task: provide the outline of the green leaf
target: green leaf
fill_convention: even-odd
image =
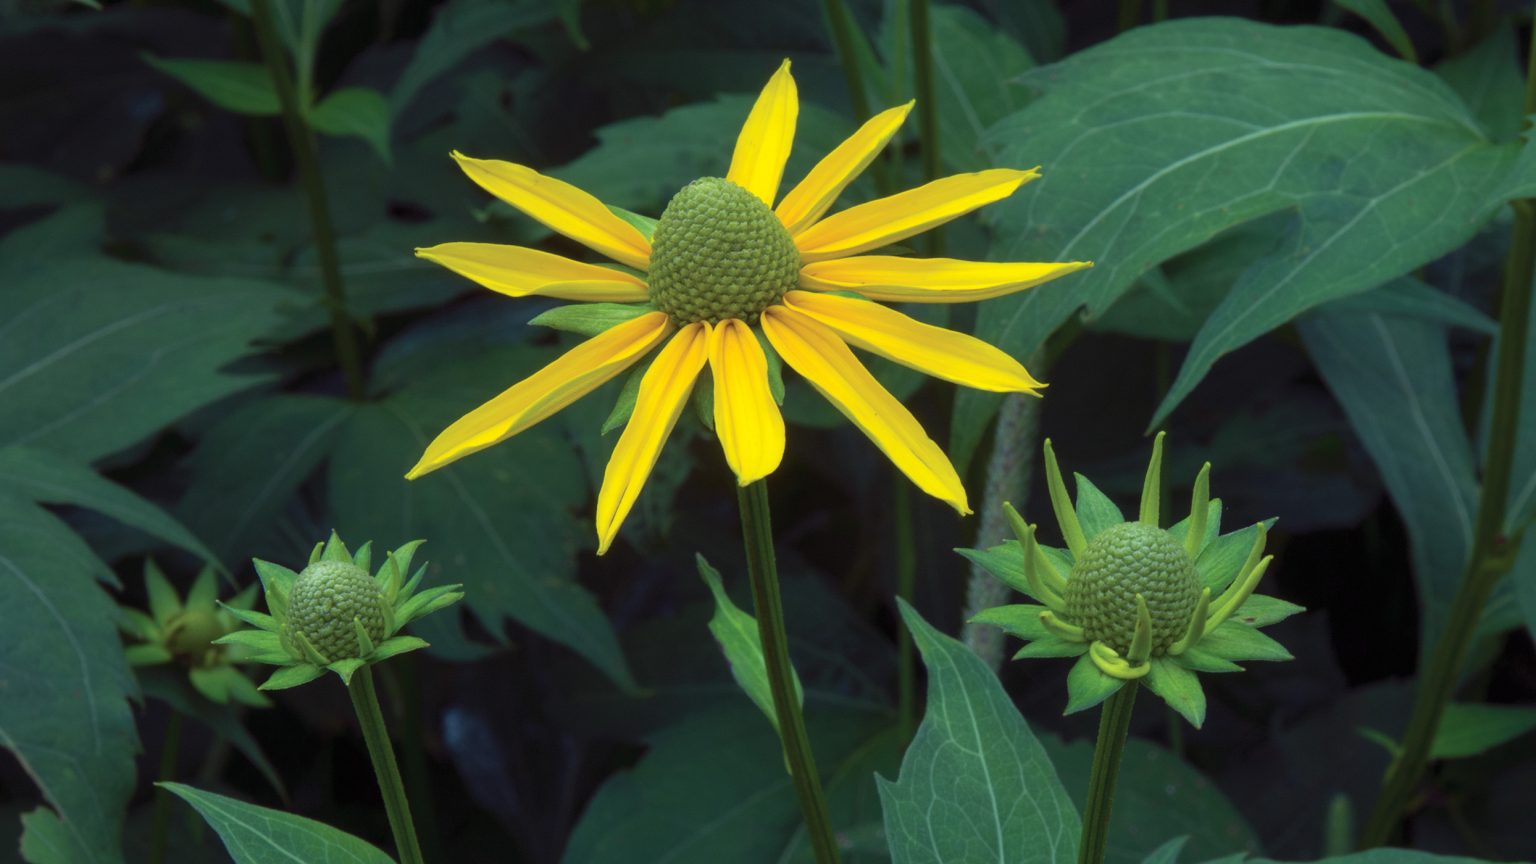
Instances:
[[[654,239],[654,234],[659,220],[630,211],[623,208],[607,205],[607,209],[640,231],[648,241]]]
[[[743,704],[694,713],[648,736],[646,752],[631,769],[614,773],[588,802],[560,860],[574,864],[629,864],[666,861],[672,864],[718,864],[728,862],[811,861],[804,840],[800,812],[778,740],[756,711]],[[895,767],[900,755],[900,739],[887,714],[851,710],[832,702],[815,705],[805,717],[824,779],[829,813],[841,839],[853,827],[877,819],[874,774]],[[843,860],[849,864],[876,864],[884,855],[858,855],[845,848]]]
[[[6,644],[4,664],[0,671],[0,739],[36,785],[52,810],[38,810],[28,817],[23,847],[35,863],[119,862],[123,816],[134,787],[134,758],[139,746],[128,699],[135,693],[116,626],[116,606],[97,582],[111,575],[90,549],[60,520],[26,500],[0,493],[0,630]]]
[[[956,171],[979,171],[998,164],[985,133],[993,124],[1026,105],[1031,93],[1014,84],[1020,75],[1037,65],[1023,45],[972,10],[956,4],[933,4],[930,13],[930,39],[938,122],[942,135],[940,152],[944,162]],[[908,91],[896,100],[912,98],[911,83],[907,82]],[[909,35],[910,29],[903,26],[900,30]],[[877,111],[888,106],[874,106]]]
[[[1232,619],[1251,627],[1263,627],[1278,623],[1295,614],[1306,611],[1305,608],[1281,599],[1264,595],[1253,594],[1238,609]]]
[[[1189,838],[1185,837],[1176,837],[1149,853],[1143,860],[1143,864],[1178,864],[1178,858]]]
[[[1515,534],[1536,519],[1536,352],[1527,345],[1517,430],[1515,434],[1515,451],[1510,472],[1510,496],[1507,505],[1506,530]],[[1532,591],[1536,591],[1536,570],[1527,570]],[[1536,634],[1536,613],[1526,617]],[[1497,356],[1497,341],[1489,347],[1489,357]],[[1536,323],[1536,306],[1529,321]],[[1528,559],[1536,568],[1536,558]],[[1536,543],[1526,543],[1525,547],[1536,546]],[[1491,396],[1484,403],[1491,406]],[[1535,326],[1528,332],[1536,332]]]
[[[1150,671],[1143,680],[1149,688],[1197,729],[1203,725],[1206,711],[1206,699],[1196,674],[1167,658],[1152,658]]]
[[[84,465],[46,451],[25,447],[0,447],[0,486],[37,502],[81,506],[96,511],[211,562],[218,559],[199,539],[158,506],[135,493],[104,478]]]
[[[313,681],[321,677],[324,673],[324,669],[311,663],[280,667],[258,688],[262,690],[279,690],[293,688]]]
[[[1210,587],[1214,599],[1235,580],[1256,541],[1258,528],[1255,524],[1220,536],[1210,542],[1196,559],[1196,569],[1201,579],[1202,587]],[[1265,525],[1272,525],[1274,520],[1267,520]]]
[[[1042,163],[1059,190],[1027,190],[993,209],[1000,235],[1011,239],[992,250],[998,260],[1096,260],[1095,268],[996,302],[979,316],[978,335],[1016,356],[1028,356],[1060,323],[1085,304],[1090,317],[1100,315],[1148,268],[1203,243],[1227,228],[1273,213],[1293,213],[1275,251],[1252,264],[1206,321],[1152,424],[1160,422],[1196,385],[1218,358],[1314,306],[1381,285],[1464,244],[1500,203],[1498,195],[1513,162],[1512,150],[1491,144],[1455,93],[1430,73],[1383,56],[1358,37],[1325,28],[1274,26],[1231,18],[1177,20],[1132,30],[1026,78],[1046,90],[1043,96],[993,129],[1004,164],[1025,167]],[[1373,144],[1386,139],[1408,143],[1387,155]]]
[[[1186,649],[1182,654],[1168,659],[1193,672],[1214,673],[1224,673],[1242,671],[1242,667],[1231,661],[1223,658],[1195,646]]]
[[[1523,119],[1524,70],[1520,63],[1520,52],[1512,26],[1506,21],[1493,29],[1485,39],[1469,51],[1458,54],[1440,63],[1435,70],[1460,96],[1473,111],[1489,134],[1495,141],[1509,141],[1518,137]]]
[[[1337,315],[1320,312],[1300,321],[1300,332],[1309,355],[1377,468],[1390,497],[1406,525],[1425,638],[1420,643],[1422,653],[1434,644],[1456,591],[1470,543],[1478,487],[1472,446],[1465,433],[1445,332],[1435,325],[1377,315]]]
[[[1084,641],[1075,641],[1062,638],[1052,634],[1026,644],[1015,653],[1014,659],[1073,658],[1083,656],[1088,650],[1091,643]]]
[[[1418,56],[1410,38],[1385,0],[1333,0],[1337,5],[1354,13],[1367,21],[1400,56],[1411,63],[1418,63]]]
[[[0,399],[0,445],[25,445],[91,460],[130,446],[194,409],[260,380],[252,374],[220,371],[223,366],[248,353],[253,341],[269,332],[277,320],[276,306],[297,296],[281,288],[244,280],[188,277],[115,261],[65,258],[34,269],[7,285],[0,297]],[[94,394],[88,402],[80,399],[82,391]]]
[[[0,164],[0,209],[18,209],[59,205],[84,201],[90,197],[89,187],[65,176],[53,173],[35,165],[9,162]]]
[[[396,636],[381,643],[370,658],[370,662],[377,662],[394,656],[429,647],[428,643],[424,640],[413,636]]]
[[[645,372],[650,368],[650,362],[646,361],[638,364],[629,372],[610,412],[600,428],[601,434],[605,435],[627,424],[637,402],[640,385],[642,384]]]
[[[1234,805],[1211,780],[1170,751],[1134,736],[1128,739],[1121,760],[1108,837],[1106,864],[1138,864],[1159,849],[1170,836],[1187,837],[1186,856],[1190,861],[1206,861],[1237,850],[1250,851],[1259,849],[1258,837]],[[1072,799],[1082,807],[1087,797],[1094,746],[1093,738],[1065,743],[1052,736],[1042,736],[1042,741]],[[1148,699],[1140,710],[1150,715],[1162,709]]]
[[[178,80],[221,108],[240,114],[260,116],[274,116],[280,113],[280,102],[267,69],[261,64],[247,62],[160,58],[150,54],[143,54],[144,61],[156,69]]]
[[[764,714],[777,731],[779,726],[757,622],[754,617],[736,606],[724,589],[720,575],[700,554],[696,560],[700,575],[710,589],[715,601],[715,612],[709,623],[709,628],[730,666],[733,678]],[[804,692],[798,675],[792,670],[796,701],[803,706]]]
[[[555,307],[539,314],[529,320],[529,324],[575,333],[588,337],[595,336],[615,326],[654,311],[645,305],[612,303],[575,304]]]
[[[1090,540],[1107,528],[1123,523],[1125,520],[1119,508],[1085,476],[1074,472],[1076,488],[1076,512],[1086,538]]]
[[[1442,291],[1411,277],[1405,277],[1364,293],[1329,302],[1322,310],[1329,314],[1361,314],[1378,313],[1387,317],[1414,319],[1460,327],[1480,333],[1492,335],[1497,332],[1497,322],[1479,309]]]
[[[236,864],[290,864],[295,861],[322,862],[329,864],[392,864],[392,859],[377,848],[353,836],[317,821],[262,807],[178,783],[164,782],[157,785],[181,798],[193,807],[218,834]]]
[[[516,2],[499,2],[495,0],[452,0],[436,10],[430,27],[418,42],[412,55],[390,93],[389,107],[392,114],[398,115],[409,106],[421,90],[473,54],[515,33],[536,28],[552,19],[552,11],[547,3],[531,0]]]
[[[1439,759],[1463,758],[1481,754],[1522,736],[1536,728],[1536,707],[1507,705],[1454,703],[1447,705],[1431,748],[1431,757]]]
[[[430,579],[463,583],[467,605],[489,633],[499,637],[509,617],[581,654],[626,689],[636,687],[612,626],[593,596],[575,580],[577,551],[591,543],[589,522],[576,520],[573,513],[585,504],[587,481],[569,442],[550,426],[533,429],[455,464],[409,482],[401,479],[435,435],[456,419],[547,362],[548,352],[514,348],[459,358],[446,368],[420,370],[413,382],[390,397],[357,410],[342,432],[330,461],[329,489],[337,527],[345,536],[371,537],[385,548],[415,538],[428,537],[434,548],[452,551],[452,558],[433,561]],[[434,619],[425,619],[413,629],[439,649],[453,641]]]
[[[1122,679],[1106,674],[1087,656],[1082,656],[1070,669],[1067,677],[1068,701],[1064,714],[1072,714],[1097,706],[1119,690],[1126,682]]]
[[[1019,604],[991,608],[981,611],[970,620],[974,623],[980,623],[998,627],[1009,634],[1022,639],[1031,641],[1045,638],[1049,633],[1040,619],[1040,613],[1047,610],[1043,605]]]
[[[1254,627],[1229,619],[1204,635],[1198,644],[1200,650],[1234,661],[1254,660],[1263,661],[1284,661],[1294,659],[1289,651],[1281,644]]]
[[[1044,750],[990,669],[970,649],[932,628],[905,601],[899,601],[901,611],[930,675],[924,719],[904,757],[897,781],[878,779],[893,864],[911,864],[990,860],[1016,862],[1067,862],[1075,859],[1080,820]]]
[[[391,116],[389,104],[380,92],[367,88],[347,88],[333,91],[309,111],[308,120],[314,129],[323,134],[339,137],[353,136],[361,138],[372,147],[386,165],[392,164],[390,141]]]
[[[1023,572],[1023,557],[1021,545],[1016,541],[1008,541],[986,550],[959,548],[954,551],[981,567],[1019,593],[1032,597],[1031,591]]]
[[[186,523],[217,550],[222,560],[234,567],[257,553],[273,555],[292,546],[281,535],[277,518],[291,505],[300,488],[325,459],[349,416],[354,406],[345,400],[301,394],[273,393],[232,408],[206,430],[187,463],[191,481],[176,509]]]

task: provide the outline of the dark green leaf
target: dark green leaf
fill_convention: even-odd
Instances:
[[[1380,314],[1388,317],[1413,319],[1455,326],[1490,335],[1497,331],[1497,322],[1480,310],[1415,278],[1405,277],[1359,295],[1355,295],[1330,302],[1323,309],[1329,314]]]
[[[551,19],[552,13],[548,4],[531,0],[520,2],[498,2],[494,0],[453,0],[437,8],[430,27],[417,44],[410,61],[401,73],[388,98],[392,114],[398,114],[408,107],[420,90],[471,55],[514,33],[538,27]]]
[[[357,410],[342,431],[330,462],[329,485],[338,528],[344,536],[372,538],[383,547],[425,537],[432,560],[428,583],[463,583],[468,607],[492,634],[500,635],[508,616],[581,654],[625,688],[636,687],[611,626],[595,598],[574,579],[577,550],[591,543],[589,523],[575,520],[574,511],[585,503],[586,482],[570,444],[549,426],[537,428],[412,482],[402,479],[433,437],[458,418],[549,360],[546,352],[522,349],[479,354],[459,360],[446,369],[424,370],[410,386],[385,400]],[[418,632],[438,645],[444,637],[437,629]]]
[[[1075,509],[1085,537],[1090,540],[1109,527],[1123,523],[1125,520],[1119,508],[1086,477],[1074,472],[1076,491]]]
[[[1524,72],[1519,60],[1520,53],[1513,28],[1507,22],[1496,28],[1481,42],[1471,50],[1444,61],[1434,69],[1461,97],[1474,112],[1490,135],[1496,141],[1513,140],[1519,132],[1523,120]]]
[[[1447,706],[1431,748],[1431,758],[1452,759],[1478,755],[1522,736],[1536,728],[1536,707],[1508,705],[1451,703]]]
[[[1257,660],[1262,661],[1283,661],[1293,659],[1291,653],[1278,642],[1252,626],[1230,619],[1203,635],[1197,646],[1201,650],[1231,661]]]
[[[390,106],[380,92],[366,88],[345,88],[329,94],[309,111],[308,120],[315,130],[324,134],[338,137],[353,136],[361,138],[369,144],[386,164],[392,163],[390,143]]]
[[[185,527],[156,505],[126,488],[107,480],[84,465],[45,451],[21,447],[0,448],[0,486],[38,502],[79,506],[94,510],[212,562],[218,561],[213,553]]]
[[[220,371],[223,366],[247,353],[253,340],[267,333],[277,320],[276,307],[296,295],[268,284],[230,279],[189,278],[117,261],[61,260],[9,284],[0,301],[0,398],[7,408],[0,416],[0,443],[28,445],[91,460],[129,446],[190,411],[259,380],[252,375]]]
[[[1067,862],[1075,860],[1079,828],[1078,816],[1045,752],[991,670],[967,647],[933,629],[912,608],[901,601],[901,612],[930,674],[924,720],[907,751],[897,781],[878,779],[893,864],[947,864],[960,861]]]
[[[19,761],[53,809],[35,811],[28,818],[23,844],[34,864],[112,864],[119,861],[123,816],[134,787],[134,757],[139,745],[128,700],[135,693],[116,626],[116,608],[96,580],[110,578],[110,572],[66,525],[28,501],[0,494],[0,634],[4,634],[5,662],[0,667],[0,741]]]
[[[1477,488],[1472,447],[1464,430],[1444,329],[1430,324],[1375,315],[1337,315],[1318,312],[1301,322],[1300,330],[1309,355],[1380,472],[1387,491],[1406,524],[1426,638],[1420,642],[1424,650],[1433,645],[1460,580],[1464,560],[1470,546]]]
[[[280,811],[258,806],[182,784],[165,782],[158,785],[181,798],[193,807],[220,836],[235,864],[291,864],[296,861],[321,862],[328,864],[392,864],[392,859],[377,848],[353,836],[319,822]]]
[[[149,65],[185,84],[221,108],[240,114],[263,116],[280,114],[279,100],[267,69],[258,63],[185,59],[165,59],[146,54],[142,57]]]
[[[732,676],[777,730],[779,725],[756,619],[736,606],[724,589],[719,573],[700,555],[696,559],[700,575],[708,586],[715,601],[715,612],[709,623],[709,628],[731,668]],[[803,706],[804,694],[798,675],[794,675],[794,687],[797,701]]]
[[[529,320],[529,324],[575,333],[588,337],[596,336],[614,326],[641,316],[653,310],[644,305],[612,303],[584,303],[553,307]]]
[[[1400,56],[1412,63],[1418,63],[1418,57],[1410,38],[1385,0],[1333,0],[1336,4],[1358,15],[1367,21]]]
[[[1143,680],[1149,689],[1198,729],[1203,725],[1206,711],[1206,699],[1197,675],[1172,660],[1165,658],[1154,658],[1151,662],[1151,670]]]

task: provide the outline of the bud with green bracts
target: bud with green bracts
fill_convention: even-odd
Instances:
[[[1196,673],[1240,672],[1238,661],[1289,660],[1292,655],[1259,629],[1303,610],[1298,605],[1253,593],[1273,558],[1262,554],[1271,520],[1220,534],[1221,502],[1209,496],[1210,463],[1205,464],[1195,480],[1189,517],[1164,530],[1159,524],[1163,433],[1158,433],[1147,473],[1137,520],[1126,522],[1117,507],[1084,476],[1076,475],[1077,501],[1070,499],[1049,439],[1045,443],[1045,464],[1051,501],[1067,548],[1057,549],[1037,542],[1035,525],[1026,523],[1010,505],[1003,506],[1018,539],[986,550],[959,550],[1004,582],[1037,602],[986,609],[972,620],[996,626],[1028,642],[1015,658],[1078,657],[1068,676],[1068,713],[1094,707],[1130,681],[1141,681],[1198,728],[1204,722],[1205,698]]]
[[[237,631],[218,639],[217,644],[240,644],[256,652],[251,660],[281,666],[260,688],[266,690],[283,689],[312,681],[329,668],[349,684],[357,669],[428,645],[423,639],[398,633],[408,623],[455,603],[464,596],[458,584],[418,590],[426,570],[424,563],[406,580],[415,551],[423,541],[413,541],[389,553],[377,573],[370,575],[371,544],[365,543],[354,555],[334,532],[328,541],[316,545],[305,568],[299,572],[260,559],[254,561],[270,614],[232,609],[228,611],[255,629]]]

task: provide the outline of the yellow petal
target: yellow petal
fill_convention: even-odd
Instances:
[[[728,318],[713,329],[709,344],[709,358],[714,382],[714,424],[728,464],[735,473],[739,484],[744,487],[771,474],[780,464],[785,446],[785,424],[769,387],[766,357],[756,337],[743,321]]]
[[[799,233],[794,239],[806,262],[852,255],[895,242],[949,221],[987,204],[1006,198],[1024,183],[1037,178],[1038,172],[1009,169],[992,169],[938,179],[920,187],[856,206],[828,217]]]
[[[970,387],[997,392],[1032,392],[1044,386],[1030,375],[1017,360],[995,347],[975,337],[917,321],[899,312],[870,301],[803,291],[790,291],[784,298],[785,304],[829,327],[851,344],[932,376]]]
[[[798,103],[796,85],[790,73],[790,62],[786,59],[761,92],[738,137],[726,178],[751,192],[768,206],[772,207],[791,148],[798,114]]]
[[[784,306],[770,306],[761,316],[763,330],[784,361],[799,373],[869,437],[921,490],[952,505],[962,516],[970,513],[964,487],[946,455],[926,434],[914,416],[871,375],[835,333],[804,314]]]
[[[573,260],[538,250],[510,245],[468,242],[453,242],[416,250],[416,255],[439,264],[492,290],[513,297],[536,295],[588,302],[640,302],[648,299],[648,289],[643,281],[627,273]]]
[[[609,459],[597,501],[596,520],[600,555],[607,551],[636,500],[691,392],[696,379],[707,359],[710,328],[708,322],[696,322],[682,328],[659,353],[642,378],[633,412]]]
[[[542,421],[627,369],[663,340],[673,327],[667,314],[655,311],[615,326],[581,344],[452,424],[430,443],[418,464],[405,477],[412,480],[472,453],[494,445]]]
[[[857,256],[807,264],[800,271],[800,288],[823,291],[854,291],[869,299],[890,302],[948,303],[986,300],[1022,290],[1092,266],[1091,262],[1035,263],[1010,263],[976,262],[945,258],[929,259],[888,256]]]
[[[790,233],[794,235],[809,227],[827,211],[846,187],[870,164],[902,124],[915,103],[909,102],[904,105],[889,109],[869,119],[852,135],[821,160],[782,200],[775,212]]]
[[[454,151],[452,155],[462,169],[472,180],[492,194],[555,231],[624,264],[643,270],[648,268],[650,242],[633,226],[608,210],[597,198],[571,185],[518,164],[503,161],[475,159]]]

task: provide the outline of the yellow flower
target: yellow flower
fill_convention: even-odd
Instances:
[[[945,303],[995,298],[1088,267],[1091,263],[997,263],[866,254],[1010,196],[1039,173],[1002,168],[954,176],[823,217],[845,188],[872,161],[906,118],[912,103],[877,114],[820,162],[774,206],[799,111],[796,89],[786,60],[758,98],[738,138],[727,176],[696,180],[670,201],[651,237],[588,193],[521,165],[452,154],[466,174],[489,192],[555,231],[647,276],[576,261],[529,248],[485,243],[445,243],[416,253],[500,293],[516,297],[535,295],[579,301],[647,304],[635,316],[600,333],[455,422],[432,442],[407,478],[415,478],[520,433],[605,383],[662,346],[641,380],[634,409],[606,467],[596,513],[600,555],[611,546],[706,363],[714,376],[714,424],[727,461],[743,487],[776,469],[784,451],[785,427],[769,383],[767,356],[753,329],[757,326],[778,355],[865,433],[919,488],[968,515],[967,493],[946,455],[902,403],[885,390],[852,353],[849,344],[948,381],[990,391],[1035,393],[1041,386],[1018,361],[980,339],[925,324],[871,301]]]

